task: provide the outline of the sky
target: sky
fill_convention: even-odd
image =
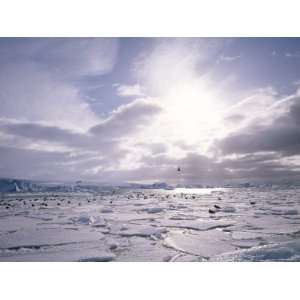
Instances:
[[[238,182],[283,182],[300,180],[300,38],[0,38],[0,177],[38,180],[75,181],[79,180],[115,184],[130,182],[150,183],[155,182],[166,182],[172,184],[220,184]]]

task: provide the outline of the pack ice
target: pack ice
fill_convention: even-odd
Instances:
[[[96,192],[23,192],[2,194],[0,201],[0,261],[68,261],[91,262],[126,261],[192,261],[196,262],[211,261],[300,261],[300,220],[299,211],[300,205],[299,190],[295,188],[288,189],[256,188],[234,188],[230,189],[180,189],[170,190],[156,189],[152,190],[142,189],[108,189]]]

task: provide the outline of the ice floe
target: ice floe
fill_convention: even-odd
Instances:
[[[237,249],[230,244],[230,240],[227,234],[221,231],[217,230],[208,230],[210,231],[197,232],[197,234],[186,234],[174,232],[168,234],[164,241],[164,245],[185,253],[200,256],[205,258],[221,253],[231,251]]]
[[[250,249],[237,251],[226,253],[220,254],[222,255],[217,255],[211,258],[212,261],[300,261],[300,240],[295,241],[288,242],[277,244],[271,244],[263,246],[254,247]]]
[[[300,207],[299,190],[245,189],[225,189],[221,191],[197,193],[195,189],[189,193],[161,190],[128,190],[121,191],[106,191],[98,194],[80,193],[60,193],[54,194],[34,193],[5,194],[0,201],[0,261],[170,261],[204,261],[208,260],[227,261],[258,261],[275,260],[292,261],[299,260],[300,217],[299,212]],[[209,214],[209,209],[215,210],[213,214]]]
[[[119,234],[122,236],[130,237],[130,236],[149,237],[153,236],[160,237],[162,233],[166,233],[168,231],[164,228],[160,228],[151,226],[135,226],[135,227],[127,229],[126,231],[121,231]]]

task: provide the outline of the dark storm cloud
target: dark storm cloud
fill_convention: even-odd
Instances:
[[[162,154],[154,156],[147,156],[142,159],[144,165],[136,169],[126,170],[120,170],[117,172],[112,171],[100,172],[110,181],[116,180],[119,181],[141,181],[154,182],[161,178],[165,181],[176,184],[215,184],[232,183],[259,182],[281,182],[285,180],[295,181],[300,180],[300,176],[299,167],[295,166],[287,165],[281,162],[279,156],[275,154],[265,154],[247,155],[232,159],[228,159],[218,162],[214,159],[195,153],[189,153],[183,158],[178,159],[169,157],[168,155]],[[181,169],[180,173],[176,170],[179,165]]]
[[[239,180],[262,181],[282,181],[282,179],[286,179],[296,180],[300,179],[299,165],[293,165],[282,162],[281,158],[282,158],[281,154],[273,152],[275,153],[262,153],[241,155],[241,156],[230,159],[226,159],[219,163],[220,167],[227,170],[230,174],[231,180]]]
[[[45,141],[65,144],[72,145],[79,145],[82,143],[79,141],[86,139],[86,135],[73,132],[69,130],[53,126],[46,126],[41,124],[27,123],[13,123],[15,124],[9,123],[0,124],[0,130],[8,134],[19,136],[36,140],[40,140]]]
[[[231,135],[218,142],[217,147],[225,154],[241,154],[261,152],[277,152],[284,156],[300,154],[300,97],[293,98],[292,104],[287,112],[283,115],[274,119],[270,125],[252,125],[251,127],[243,129],[243,131]]]
[[[258,165],[264,164],[268,164],[271,162],[277,161],[276,165],[281,157],[279,154],[273,153],[264,153],[262,154],[248,154],[237,157],[230,159],[230,158],[223,160],[220,164],[225,168],[236,170],[243,169],[249,169],[254,168]]]
[[[0,125],[0,133],[3,132],[10,135],[14,138],[18,140],[19,147],[28,148],[33,143],[45,142],[49,145],[56,145],[66,147],[70,153],[82,153],[84,161],[84,157],[89,161],[89,157],[88,153],[92,153],[103,156],[105,155],[111,159],[118,159],[126,154],[127,150],[120,148],[120,144],[116,141],[100,139],[102,138],[88,133],[76,133],[66,129],[62,129],[58,127],[50,126],[46,126],[39,124],[33,124],[22,123],[18,124],[4,124]],[[40,153],[49,153],[47,150],[47,146],[43,146],[46,147],[45,151],[40,151]],[[22,151],[18,153],[22,158]]]

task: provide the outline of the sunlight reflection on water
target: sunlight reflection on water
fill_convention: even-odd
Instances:
[[[177,188],[172,191],[176,193],[193,194],[202,194],[206,195],[210,194],[214,192],[227,192],[225,191],[229,189],[223,188]]]

